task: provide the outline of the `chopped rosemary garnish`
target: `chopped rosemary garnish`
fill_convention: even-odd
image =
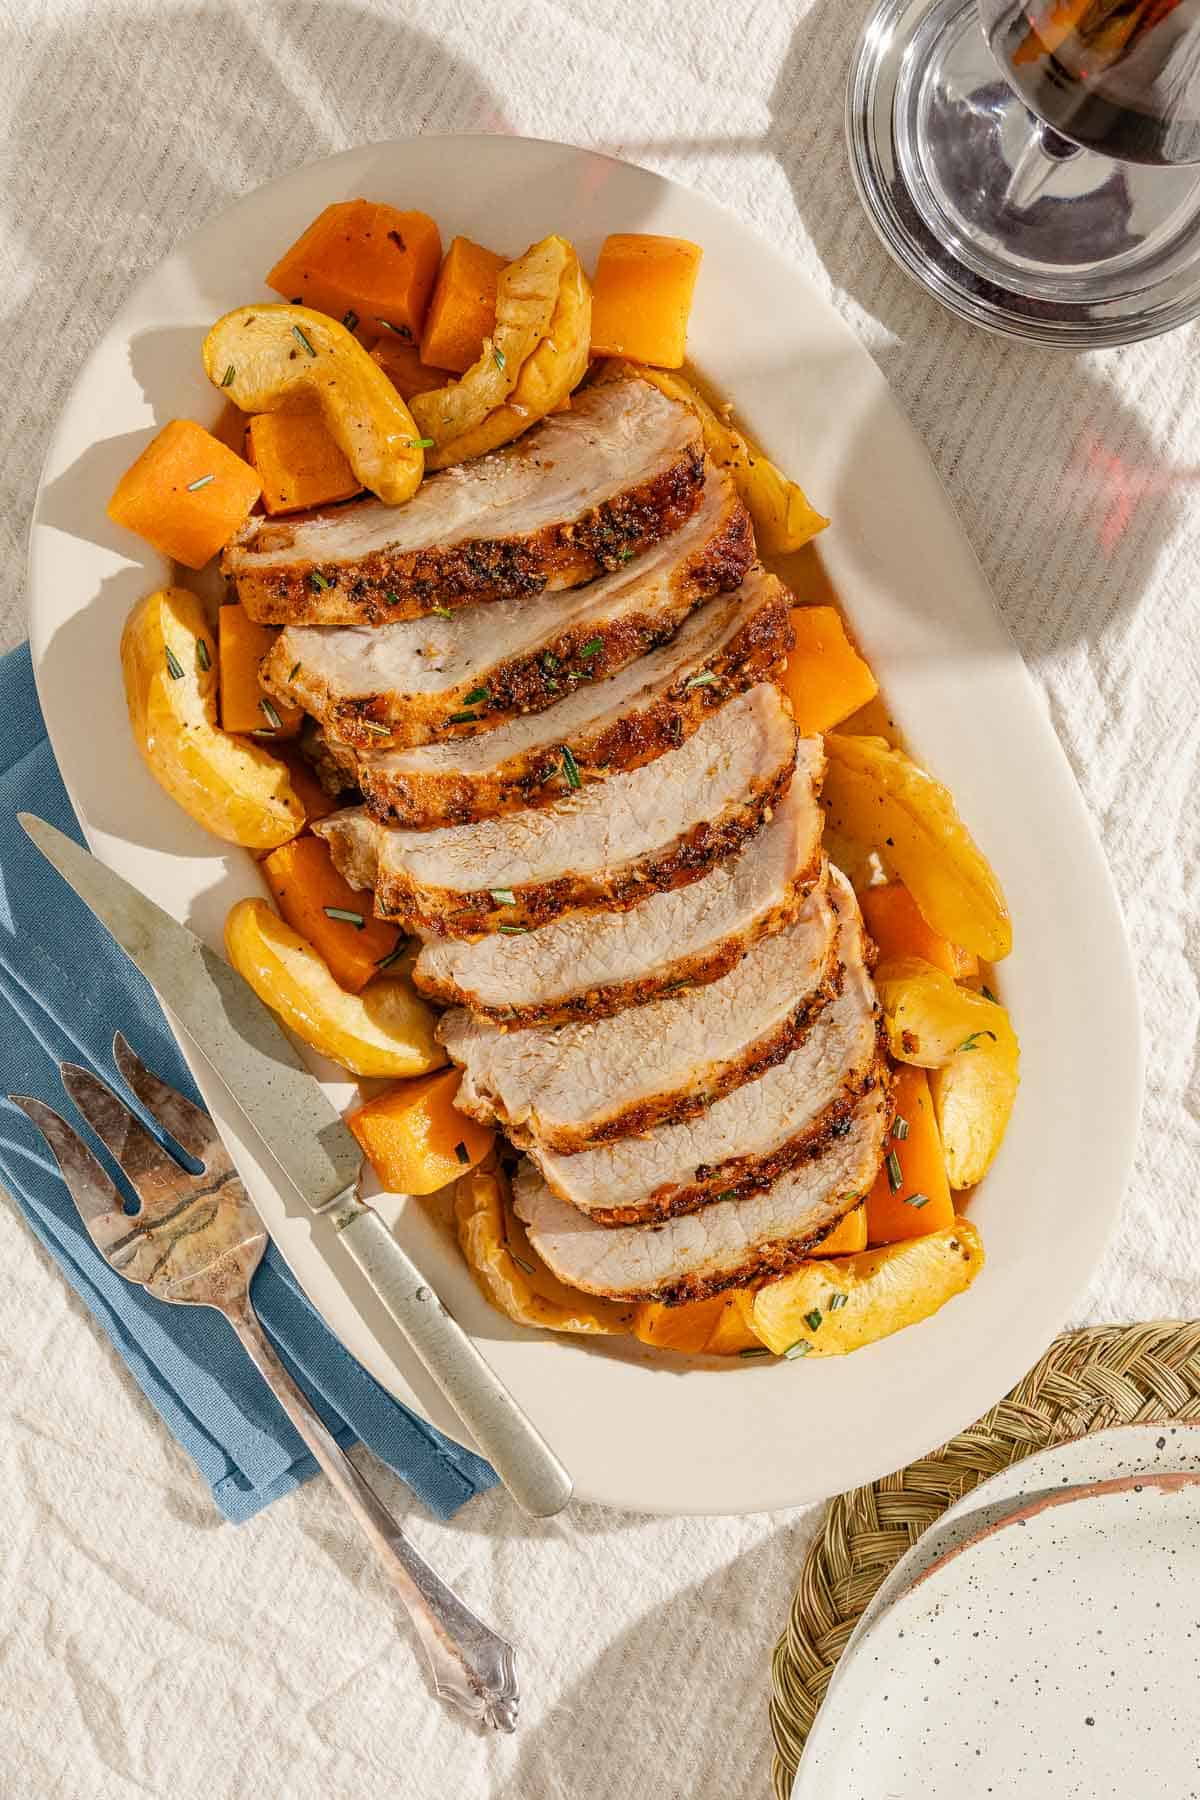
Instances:
[[[769,1354],[768,1349],[764,1346],[752,1346],[743,1348],[738,1353],[741,1358],[753,1358],[765,1356]]]
[[[633,558],[635,551],[630,547],[624,547],[618,554],[618,561],[624,563]]]
[[[809,1355],[812,1348],[811,1344],[805,1339],[799,1339],[783,1352],[784,1359],[792,1360]]]
[[[548,651],[543,653],[540,660],[543,670],[548,673],[553,673],[560,667],[560,659],[552,653]]]
[[[909,1122],[902,1115],[897,1115],[893,1122],[892,1135],[894,1139],[902,1141],[908,1137],[910,1129]]]
[[[577,763],[569,747],[565,743],[562,747],[562,771],[570,788],[577,791],[582,785],[581,777]]]
[[[413,334],[410,328],[404,325],[398,325],[387,319],[377,316],[376,322],[381,325],[387,330],[393,332],[404,341],[411,343],[413,339]]]
[[[987,985],[983,984],[981,988],[981,992],[985,998],[994,1004],[999,1004],[997,997]]]
[[[930,1196],[920,1192],[917,1192],[905,1198],[904,1204],[919,1210],[929,1203]]]
[[[363,914],[352,910],[334,906],[325,906],[323,910],[325,915],[332,920],[349,923],[357,929],[361,930],[365,928],[365,919]]]
[[[215,475],[210,472],[185,485],[188,492],[194,492],[203,488],[212,483],[215,479]]]
[[[578,653],[581,659],[590,659],[599,653],[603,647],[603,640],[599,637],[594,637],[586,642],[580,649]]]
[[[493,359],[498,370],[504,371],[506,362],[505,353],[500,348],[493,346]]]
[[[315,358],[317,352],[303,331],[298,325],[294,325],[291,330],[294,337],[309,356]]]
[[[533,1276],[536,1272],[534,1266],[528,1262],[514,1251],[510,1249],[510,1255],[513,1262],[526,1274]]]
[[[902,1174],[900,1162],[895,1150],[890,1150],[885,1159],[885,1166],[890,1190],[894,1195],[902,1185]]]
[[[351,332],[355,331],[359,323],[359,317],[353,309],[349,309],[344,315],[342,321],[344,328]]]
[[[719,1193],[714,1197],[717,1202],[737,1198],[736,1189],[729,1189]]]
[[[282,729],[282,721],[279,714],[270,700],[265,696],[259,699],[258,705],[272,731],[277,732]]]
[[[301,667],[301,663],[296,661],[289,672],[288,681],[293,682]]]
[[[468,1164],[470,1161],[470,1156],[464,1141],[459,1141],[455,1146],[455,1155],[460,1164]]]
[[[956,1053],[974,1049],[982,1038],[990,1038],[994,1041],[998,1041],[996,1033],[990,1030],[983,1030],[970,1034],[957,1048]]]
[[[501,924],[499,927],[499,932],[506,935],[521,935],[528,934],[528,928],[524,926],[507,924]]]
[[[489,689],[485,686],[479,686],[464,696],[464,705],[471,706],[486,701],[490,698]]]
[[[446,619],[450,619],[453,617],[451,608],[440,606],[432,608],[433,615]]]
[[[478,714],[468,711],[459,711],[448,716],[448,723],[453,724],[469,723],[478,721]]]
[[[309,572],[309,581],[314,590],[318,592],[325,591],[333,586],[332,581],[316,568]]]
[[[713,671],[707,670],[689,679],[685,686],[687,690],[704,687],[715,684],[718,678]]]
[[[819,1329],[822,1322],[822,1315],[820,1311],[815,1308],[804,1315],[804,1321],[810,1330],[815,1332]]]
[[[226,369],[221,384],[222,388],[227,388],[232,385],[236,375],[235,365],[230,364]]]
[[[848,1296],[842,1292],[831,1291],[826,1304],[826,1311],[831,1313],[845,1306],[848,1302]]]
[[[206,640],[202,637],[197,640],[196,657],[198,668],[203,673],[207,673],[211,668],[211,657]]]
[[[400,937],[392,950],[375,962],[375,968],[383,972],[396,964],[404,954],[407,946],[407,941],[404,937]]]
[[[177,657],[169,645],[165,649],[166,666],[170,677],[174,680],[182,679],[184,675],[184,670]]]
[[[383,598],[387,604],[395,606],[402,603],[401,597],[392,590],[385,590]]]
[[[497,905],[506,906],[515,906],[517,902],[513,890],[506,888],[489,890],[491,897]]]
[[[407,447],[414,448],[428,449],[435,447],[435,439],[428,437],[419,437],[407,440]]]

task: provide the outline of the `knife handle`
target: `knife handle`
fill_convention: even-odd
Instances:
[[[573,1485],[570,1475],[473,1343],[449,1313],[375,1209],[357,1202],[352,1211],[333,1220],[345,1245],[423,1365],[513,1497],[533,1517],[547,1517],[562,1511],[571,1497]]]

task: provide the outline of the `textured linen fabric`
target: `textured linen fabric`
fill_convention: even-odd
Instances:
[[[151,989],[21,830],[16,814],[27,809],[76,836],[80,835],[46,737],[26,645],[0,659],[0,716],[7,726],[0,747],[0,1094],[32,1094],[81,1127],[57,1073],[61,1060],[84,1063],[122,1089],[110,1055],[114,1030],[120,1027],[149,1066],[196,1101],[200,1098]],[[0,1098],[0,1180],[116,1348],[165,1422],[196,1463],[226,1518],[240,1523],[318,1471],[313,1460],[226,1323],[211,1309],[167,1305],[112,1271],[93,1246],[40,1132],[24,1114]],[[311,1307],[273,1247],[269,1248],[251,1289],[260,1319],[343,1448],[361,1438],[439,1514],[447,1516],[495,1479],[488,1466],[394,1402],[344,1348]]]
[[[1070,758],[1116,874],[1137,959],[1149,1054],[1145,1131],[1120,1230],[1076,1320],[1127,1319],[1200,1310],[1197,856],[1198,841],[1200,360],[1197,327],[1120,351],[1073,357],[1003,342],[955,322],[890,264],[855,200],[840,136],[845,75],[863,0],[716,7],[710,0],[492,0],[492,4],[117,4],[0,0],[9,169],[1,189],[6,430],[0,442],[8,643],[24,635],[20,560],[42,446],[76,369],[134,280],[186,229],[269,176],[350,144],[421,131],[510,131],[587,143],[662,170],[730,205],[809,273],[871,348],[930,449]],[[0,1740],[6,1792],[80,1800],[393,1797],[514,1800],[747,1800],[768,1793],[767,1665],[815,1514],[654,1521],[579,1506],[545,1525],[525,1522],[497,1489],[441,1525],[416,1512],[412,1535],[471,1602],[519,1644],[525,1705],[515,1738],[485,1743],[435,1707],[396,1608],[319,1480],[236,1531],[216,1527],[207,1493],[29,1234],[0,1203],[0,1337],[7,1358],[0,1430],[0,1581],[6,1681]]]

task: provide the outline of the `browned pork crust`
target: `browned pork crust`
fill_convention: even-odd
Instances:
[[[775,599],[752,612],[736,635],[700,667],[683,668],[675,682],[640,708],[635,707],[617,717],[605,716],[564,743],[543,743],[518,752],[487,769],[468,773],[457,769],[398,769],[368,755],[359,764],[358,779],[369,814],[382,823],[417,829],[454,825],[549,803],[568,794],[578,782],[642,767],[688,740],[709,715],[734,696],[780,674],[793,641],[786,589],[780,589]],[[567,773],[565,750],[569,750],[575,766],[573,781]],[[697,686],[695,676],[703,671],[705,682]]]
[[[351,562],[290,562],[264,566],[246,564],[236,553],[242,547],[262,553],[291,543],[290,526],[278,520],[261,525],[250,540],[227,553],[223,567],[235,582],[239,598],[252,620],[273,624],[377,624],[420,617],[439,607],[450,608],[535,594],[548,587],[569,588],[618,567],[682,525],[699,505],[704,481],[703,453],[697,445],[688,445],[663,469],[577,516],[547,525],[522,537],[479,539],[403,553],[381,549]]]
[[[535,1144],[568,1155],[695,1117],[727,1093],[754,1080],[792,1054],[831,1000],[841,992],[843,973],[834,939],[819,983],[768,1033],[746,1046],[740,1056],[722,1065],[703,1085],[645,1097],[598,1120],[567,1126],[542,1125],[536,1130],[510,1119],[497,1093],[476,1097],[469,1093],[470,1082],[464,1082],[456,1103],[467,1113],[486,1122],[499,1122],[513,1143],[525,1149]]]

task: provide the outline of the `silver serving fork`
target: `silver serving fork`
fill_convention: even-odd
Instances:
[[[399,1597],[426,1652],[437,1693],[490,1729],[514,1730],[519,1696],[512,1647],[476,1617],[421,1556],[354,1463],[346,1456],[280,1362],[253,1310],[248,1287],[268,1244],[268,1234],[247,1195],[208,1114],[155,1076],[118,1032],[113,1054],[121,1075],[142,1106],[183,1150],[204,1166],[195,1176],[168,1154],[119,1096],[86,1067],[60,1064],[64,1089],[125,1174],[141,1202],[137,1212],[126,1212],[124,1197],[77,1133],[52,1109],[32,1096],[9,1096],[44,1134],[94,1244],[118,1273],[170,1303],[211,1306],[223,1314],[300,1435],[368,1538]]]

